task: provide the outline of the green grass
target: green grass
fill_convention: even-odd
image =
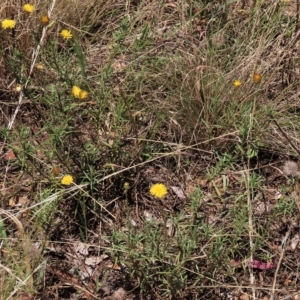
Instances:
[[[1,154],[0,235],[1,272],[0,299],[8,299],[42,295],[43,299],[92,297],[99,297],[107,285],[113,297],[120,286],[138,299],[204,299],[245,294],[254,297],[277,297],[286,290],[282,283],[287,269],[298,275],[297,266],[292,265],[290,252],[278,252],[275,247],[288,231],[291,240],[297,232],[297,178],[289,181],[278,170],[285,159],[298,157],[299,126],[298,87],[298,37],[296,8],[290,13],[285,2],[255,1],[242,7],[240,1],[147,1],[135,2],[103,1],[89,1],[52,1],[53,7],[45,1],[32,1],[37,10],[27,15],[18,2],[5,1],[0,12],[0,20],[14,16],[17,21],[16,29],[0,29],[0,105],[2,112],[0,127]],[[97,275],[83,279],[82,270],[86,257],[100,257],[105,254],[106,258],[99,262]],[[247,260],[279,261],[280,269],[258,270],[247,267]],[[155,199],[149,193],[150,185],[158,182],[165,183],[169,193],[163,200]],[[77,99],[71,91],[74,84],[89,93],[87,99]],[[47,8],[51,10],[50,24],[44,28],[38,21]],[[75,249],[79,241],[89,245],[89,252],[83,255]],[[70,187],[60,184],[65,174],[71,174],[75,181]],[[71,29],[73,39],[65,40],[59,35],[62,29]],[[263,273],[268,289],[259,284],[259,272]],[[292,294],[299,282],[293,278],[290,288]],[[255,83],[252,76],[257,73],[262,76],[261,82]],[[58,283],[63,286],[55,297],[53,289]],[[275,190],[281,191],[281,197],[269,196]],[[8,159],[6,154],[11,149],[15,157]],[[234,80],[241,80],[241,87],[234,87]],[[15,90],[21,84],[22,92]]]

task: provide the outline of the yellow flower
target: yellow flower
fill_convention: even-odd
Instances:
[[[150,189],[150,194],[155,197],[160,199],[167,195],[167,189],[165,185],[161,183],[157,183],[157,184],[152,185]]]
[[[75,98],[79,98],[80,96],[81,89],[77,86],[74,85],[72,88],[72,94],[73,94]]]
[[[88,97],[88,92],[84,90],[83,90],[77,86],[74,85],[72,88],[72,93],[75,98],[84,99]]]
[[[236,87],[240,87],[242,83],[241,82],[240,80],[235,80],[233,83],[234,86]]]
[[[43,26],[47,26],[49,24],[50,20],[51,19],[47,16],[49,15],[42,15],[40,18],[40,22]]]
[[[61,31],[60,35],[66,40],[71,39],[72,37],[71,31],[66,29],[65,29]]]
[[[16,23],[16,21],[14,20],[8,19],[4,19],[2,22],[2,28],[5,29],[13,29],[15,27]]]
[[[36,8],[32,5],[30,4],[26,4],[23,6],[23,10],[28,13],[32,13],[34,10]]]
[[[79,99],[83,99],[82,100],[86,98],[87,98],[88,94],[88,92],[84,90],[80,90],[79,95]]]
[[[66,175],[62,178],[61,183],[61,184],[69,186],[67,185],[69,185],[73,183],[73,177],[70,175]]]
[[[253,79],[254,83],[258,84],[259,83],[261,82],[262,76],[260,74],[256,73],[253,75]]]

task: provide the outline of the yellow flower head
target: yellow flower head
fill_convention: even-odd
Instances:
[[[79,95],[79,99],[83,99],[82,100],[87,98],[88,96],[88,92],[84,90],[80,90]]]
[[[40,18],[40,22],[43,26],[47,26],[49,24],[50,20],[49,16],[47,15],[42,15]]]
[[[234,86],[236,87],[240,87],[242,83],[241,82],[240,80],[235,80],[233,83]]]
[[[72,93],[75,98],[79,98],[80,96],[81,89],[77,86],[74,85],[72,88]]]
[[[72,88],[72,93],[74,97],[80,99],[84,99],[88,97],[88,92],[84,90],[83,90],[77,86],[74,85]]]
[[[30,4],[26,4],[23,6],[23,10],[28,13],[32,13],[34,10],[36,8],[32,5]]]
[[[152,185],[150,189],[150,194],[155,197],[160,199],[167,195],[168,192],[166,187],[165,185],[161,183],[157,183],[157,184]]]
[[[67,185],[69,185],[73,183],[73,177],[70,175],[66,175],[62,178],[61,183],[61,184],[69,186]]]
[[[5,29],[13,29],[15,27],[16,23],[16,21],[14,20],[9,19],[5,19],[0,23],[2,24],[2,28]]]
[[[253,79],[254,83],[259,84],[261,82],[262,76],[260,74],[256,73],[253,75]]]
[[[72,35],[70,30],[65,29],[61,31],[60,35],[66,40],[68,40],[72,38]]]
[[[123,186],[124,189],[126,190],[130,189],[128,188],[130,187],[128,182],[125,182]]]

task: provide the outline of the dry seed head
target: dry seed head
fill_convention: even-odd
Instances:
[[[36,63],[35,67],[37,70],[41,70],[45,69],[45,65],[41,63]]]
[[[49,16],[47,15],[42,15],[40,18],[40,22],[43,26],[47,26],[49,24],[50,20]]]
[[[253,79],[254,83],[259,84],[261,81],[262,77],[259,73],[255,73],[254,75],[253,73]]]
[[[287,176],[295,176],[299,174],[299,171],[297,163],[293,161],[286,161],[284,164],[283,169],[283,173]]]
[[[58,176],[60,173],[60,168],[58,166],[54,166],[52,169],[52,173],[54,176]]]

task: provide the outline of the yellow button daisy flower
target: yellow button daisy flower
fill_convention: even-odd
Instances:
[[[152,185],[150,189],[150,194],[155,197],[160,199],[166,196],[168,192],[166,187],[165,185],[161,183],[157,183],[157,184]]]
[[[60,35],[66,40],[68,40],[72,38],[72,35],[70,30],[65,29],[61,31]]]
[[[72,93],[75,98],[79,98],[81,90],[79,87],[74,85],[72,88]]]
[[[242,84],[240,80],[235,80],[233,83],[234,86],[236,87],[240,87]]]
[[[14,20],[8,19],[4,19],[1,23],[3,29],[13,29],[15,26],[16,25],[16,21]]]
[[[87,98],[88,96],[88,92],[84,90],[80,90],[79,95],[79,99],[83,99],[82,100]]]
[[[73,177],[70,175],[66,175],[62,178],[61,183],[61,184],[66,185],[67,185],[67,186],[72,184],[73,182]]]
[[[74,85],[72,88],[72,93],[75,98],[82,99],[82,100],[87,98],[88,96],[88,92],[84,90],[83,90],[79,87]]]
[[[33,5],[29,4],[25,4],[24,6],[23,4],[23,10],[28,13],[32,13],[34,11],[35,7]]]

